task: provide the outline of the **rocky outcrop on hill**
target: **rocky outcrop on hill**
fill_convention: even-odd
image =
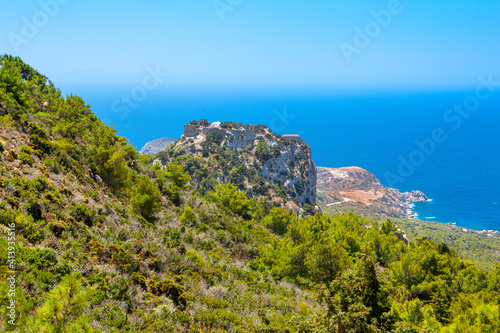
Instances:
[[[374,189],[373,190],[384,188],[383,187],[379,180],[371,173],[366,170],[359,167],[346,167],[336,168],[318,167],[318,188],[327,188],[341,190],[346,189],[351,190],[355,189],[360,190]]]
[[[167,145],[176,141],[177,141],[177,139],[168,137],[164,137],[164,138],[157,139],[149,142],[145,144],[143,148],[140,151],[142,155],[156,154],[163,150]]]
[[[189,155],[203,160],[207,171],[207,175],[193,174],[193,178],[200,183],[211,177],[220,182],[231,182],[252,196],[275,196],[301,204],[309,203],[313,204],[316,200],[316,188],[317,174],[316,167],[311,158],[311,148],[297,135],[279,136],[264,125],[253,126],[230,122],[209,124],[206,120],[192,122],[184,126],[184,135],[162,155],[163,162],[170,161],[178,155]]]
[[[353,211],[361,215],[370,216],[397,217],[403,217],[410,218],[415,216],[412,210],[414,203],[427,201],[426,195],[419,191],[415,191],[403,193],[396,189],[388,188],[384,187],[374,175],[366,170],[359,167],[327,168],[322,167],[318,167],[318,181],[317,186],[319,203],[320,202],[331,210],[344,212]]]
[[[429,199],[427,197],[423,192],[419,191],[415,191],[415,190],[411,192],[406,192],[401,194],[403,200],[407,203],[412,204],[412,203],[425,202]]]

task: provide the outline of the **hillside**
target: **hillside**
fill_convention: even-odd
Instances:
[[[277,203],[283,207],[288,207],[301,216],[303,212],[302,206],[306,203],[308,211],[314,212],[310,206],[316,202],[316,184],[317,178],[316,167],[311,158],[311,149],[299,136],[287,135],[281,136],[273,132],[264,125],[247,125],[231,122],[209,124],[207,120],[200,120],[184,125],[184,135],[179,140],[158,155],[157,159],[163,164],[170,162],[175,162],[183,165],[197,185],[198,189],[205,191],[212,189],[214,184],[220,182],[225,183],[230,182],[251,197],[265,198]]]
[[[482,267],[491,269],[500,263],[500,233],[493,231],[479,231],[448,224],[418,220],[413,218],[414,214],[411,210],[413,203],[427,200],[426,195],[419,191],[400,193],[397,189],[385,188],[373,174],[359,167],[328,168],[318,167],[318,205],[325,214],[335,216],[340,213],[353,212],[361,216],[382,222],[389,218],[398,225],[411,241],[424,237],[434,240],[439,243],[443,242],[458,250],[461,258],[472,261]]]
[[[273,184],[272,162],[256,160],[252,154],[270,154],[260,140],[256,147],[226,150],[222,140],[216,148],[211,144],[198,158],[181,151],[190,148],[198,155],[198,147],[187,138],[162,158],[173,159],[161,164],[162,156],[142,156],[111,128],[103,124],[79,96],[64,96],[47,78],[17,58],[5,55],[0,58],[0,315],[0,330],[19,332],[392,332],[497,332],[500,328],[500,266],[486,271],[462,259],[453,247],[424,238],[416,238],[407,245],[398,236],[397,227],[389,220],[381,223],[361,218],[351,213],[330,217],[319,212],[303,217],[275,205],[267,195],[248,197],[247,178],[236,186],[219,177],[221,170],[230,170],[228,161],[252,161],[268,167],[270,178],[257,174],[271,190],[283,186],[305,201],[312,194],[299,190],[299,179],[307,179],[307,146],[303,143],[277,137],[263,129],[281,150],[304,154],[286,169],[292,177],[283,183]],[[214,181],[205,189],[196,179],[198,172],[212,172]]]
[[[453,225],[443,223],[417,220],[413,219],[397,218],[393,220],[399,227],[403,229],[410,240],[426,237],[437,242],[443,242],[456,249],[464,260],[468,260],[484,268],[491,269],[500,264],[500,234],[497,232],[472,230]]]
[[[359,167],[327,168],[322,167],[318,167],[318,181],[317,185],[319,202],[328,208],[331,213],[352,212],[369,217],[389,217],[387,218],[404,217],[409,218],[414,215],[411,210],[414,203],[427,201],[427,197],[421,191],[414,191],[405,193],[401,193],[396,189],[384,187],[374,175],[366,170]]]

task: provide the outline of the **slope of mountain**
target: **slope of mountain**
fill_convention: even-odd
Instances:
[[[287,210],[273,206],[266,195],[250,197],[230,183],[221,184],[216,180],[221,171],[227,172],[233,161],[255,161],[264,167],[267,161],[255,160],[251,154],[273,155],[272,149],[262,144],[239,149],[224,147],[215,143],[220,137],[209,134],[201,144],[201,158],[188,154],[187,149],[200,153],[188,137],[182,145],[157,156],[141,155],[112,129],[101,122],[78,96],[63,96],[46,77],[15,57],[0,56],[0,264],[0,330],[18,332],[403,332],[499,332],[500,266],[488,271],[462,259],[452,247],[426,238],[416,238],[407,245],[397,237],[397,228],[391,221],[379,222],[360,218],[352,213],[331,217],[318,213],[301,218]],[[307,179],[307,147],[295,137],[289,139],[276,137],[264,130],[279,145],[297,155],[301,149],[304,157],[287,166],[292,179]],[[308,196],[296,185],[267,184],[256,171],[268,186],[265,192],[285,187],[298,198]],[[190,177],[199,176],[211,171],[215,176],[208,189]],[[176,160],[162,165],[156,162],[163,158]],[[270,173],[276,165],[266,165]]]
[[[99,121],[80,97],[62,95],[47,78],[15,57],[3,56],[0,60],[0,249],[0,331],[33,332],[120,332],[261,331],[284,325],[295,330],[322,308],[316,297],[307,287],[273,278],[265,265],[259,266],[257,260],[266,245],[275,235],[260,222],[267,215],[271,226],[270,204],[249,199],[232,185],[216,186],[204,197],[192,189],[193,182],[178,164],[168,164],[161,168],[149,164],[150,157],[141,155],[112,129]],[[279,210],[274,213],[289,217],[288,213]]]
[[[318,167],[318,181],[317,185],[319,202],[322,206],[333,212],[348,212],[352,211],[360,214],[364,216],[385,217],[413,217],[412,207],[414,203],[427,201],[427,197],[421,191],[414,191],[406,193],[400,193],[397,189],[385,188],[373,174],[364,169],[357,167],[329,168]]]

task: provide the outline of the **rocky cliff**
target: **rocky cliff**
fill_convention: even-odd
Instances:
[[[191,175],[201,183],[210,177],[221,182],[231,182],[252,196],[266,195],[272,198],[277,197],[293,201],[298,204],[312,203],[316,202],[316,168],[311,158],[311,148],[297,135],[280,136],[263,125],[252,126],[229,122],[223,123],[209,123],[205,121],[194,121],[185,126],[185,134],[174,145],[170,146],[160,157],[163,162],[179,159],[186,164],[186,158],[180,156],[185,155],[192,156],[205,167],[206,175]]]
[[[344,212],[353,211],[366,216],[403,217],[414,217],[412,210],[414,203],[427,201],[425,194],[419,191],[415,191],[403,193],[396,189],[384,187],[374,175],[366,170],[359,167],[327,168],[322,167],[318,167],[318,180],[317,184],[319,201],[323,205],[334,211]]]
[[[149,142],[145,144],[143,148],[140,151],[142,155],[156,154],[163,150],[167,145],[176,141],[178,139],[168,137],[164,137],[164,138],[157,139]]]

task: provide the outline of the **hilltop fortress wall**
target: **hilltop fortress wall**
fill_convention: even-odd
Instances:
[[[197,136],[201,134],[201,135],[205,136],[212,132],[216,132],[222,135],[226,135],[226,130],[218,128],[212,127],[197,128],[196,126],[189,124],[185,124],[184,127],[184,136],[188,138],[196,137]],[[229,130],[232,132],[237,135],[243,133],[242,131]]]

